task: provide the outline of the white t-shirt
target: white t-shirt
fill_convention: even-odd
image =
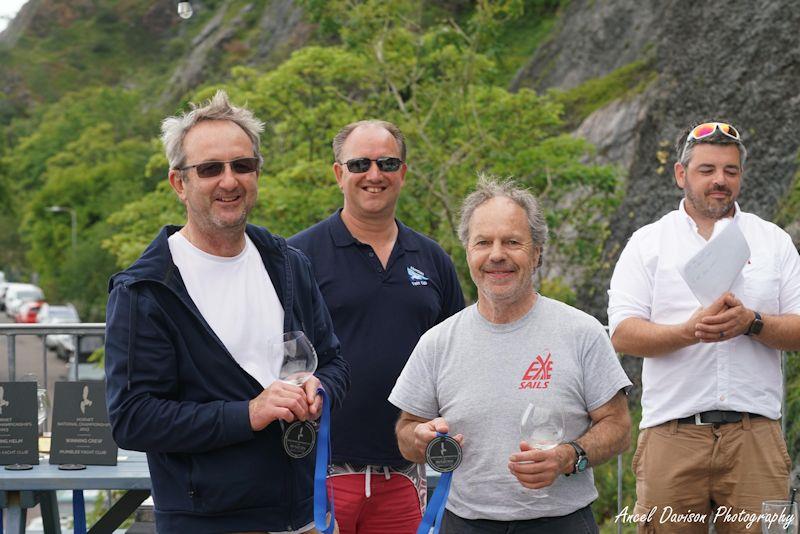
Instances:
[[[247,235],[244,251],[234,257],[220,257],[209,254],[192,245],[180,232],[175,232],[168,239],[171,254],[190,296],[204,318],[239,365],[265,388],[278,378],[281,362],[277,352],[271,350],[271,345],[280,339],[283,332],[284,311],[258,250]]]
[[[781,416],[782,383],[780,353],[751,337],[741,335],[732,339],[714,343],[699,343],[659,357],[644,359],[642,375],[643,390],[642,399],[643,414],[640,428],[648,428],[670,420],[709,410],[730,410],[757,413],[776,420]],[[680,208],[635,232],[620,256],[610,283],[608,316],[611,334],[627,318],[636,317],[658,324],[678,324],[687,320],[700,304],[677,270],[707,243],[681,201]],[[730,290],[747,308],[769,315],[800,314],[800,257],[788,234],[775,225],[749,213],[742,212],[737,203],[734,217],[717,221],[711,239],[718,235],[727,224],[737,224],[744,235],[752,255]]]
[[[586,506],[597,498],[592,469],[569,477],[559,476],[547,490],[548,498],[535,498],[534,492],[523,487],[507,468],[510,454],[519,452],[522,416],[529,402],[559,406],[565,417],[564,443],[576,439],[587,431],[591,423],[589,413],[607,403],[620,390],[631,385],[603,327],[595,318],[560,302],[539,295],[533,308],[519,320],[505,324],[494,324],[485,319],[474,304],[425,332],[416,346],[389,397],[389,401],[406,412],[427,419],[442,417],[447,421],[451,435],[464,434],[463,462],[453,473],[447,509],[463,518],[507,521],[562,516]]]

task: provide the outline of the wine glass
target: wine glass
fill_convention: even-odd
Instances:
[[[798,512],[797,503],[781,500],[771,500],[762,502],[762,515],[761,526],[762,534],[798,534]]]
[[[294,385],[301,386],[315,372],[317,365],[317,355],[311,342],[302,331],[285,332],[277,343],[277,353],[282,355],[282,362],[279,377],[281,381]]]
[[[47,390],[42,387],[38,387],[37,390],[38,420],[39,430],[39,434],[43,436],[46,431],[46,423],[50,405]]]
[[[541,450],[547,450],[552,449],[562,443],[565,431],[565,421],[563,411],[554,406],[549,406],[545,404],[529,402],[523,413],[520,424],[520,431],[521,439],[534,449]],[[537,498],[543,498],[548,496],[546,489],[539,489],[530,493]]]

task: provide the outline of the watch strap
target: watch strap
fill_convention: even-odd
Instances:
[[[763,327],[763,322],[761,314],[757,311],[754,311],[754,319],[751,323],[748,329],[744,334],[748,336],[754,335],[758,335],[761,331]]]

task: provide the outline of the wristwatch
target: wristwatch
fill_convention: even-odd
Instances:
[[[589,461],[585,451],[581,446],[574,441],[569,441],[568,445],[572,446],[576,453],[577,457],[575,462],[571,473],[566,474],[567,477],[571,474],[582,473],[587,469]]]
[[[748,331],[744,333],[748,336],[753,335],[758,335],[762,331],[764,324],[760,313],[754,310],[755,317],[748,330]]]

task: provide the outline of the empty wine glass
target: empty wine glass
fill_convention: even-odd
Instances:
[[[798,534],[798,512],[797,503],[781,500],[763,501],[762,506],[761,526],[762,534]]]
[[[521,439],[534,449],[547,450],[554,448],[562,443],[565,430],[565,423],[563,411],[554,406],[550,406],[542,403],[536,403],[530,402],[526,407],[523,413],[520,424],[520,433]],[[537,498],[543,498],[548,496],[546,489],[533,490],[532,495]]]
[[[317,355],[311,342],[302,331],[292,331],[284,333],[276,344],[278,353],[282,355],[282,361],[279,377],[282,382],[300,386],[313,374],[317,366]]]

